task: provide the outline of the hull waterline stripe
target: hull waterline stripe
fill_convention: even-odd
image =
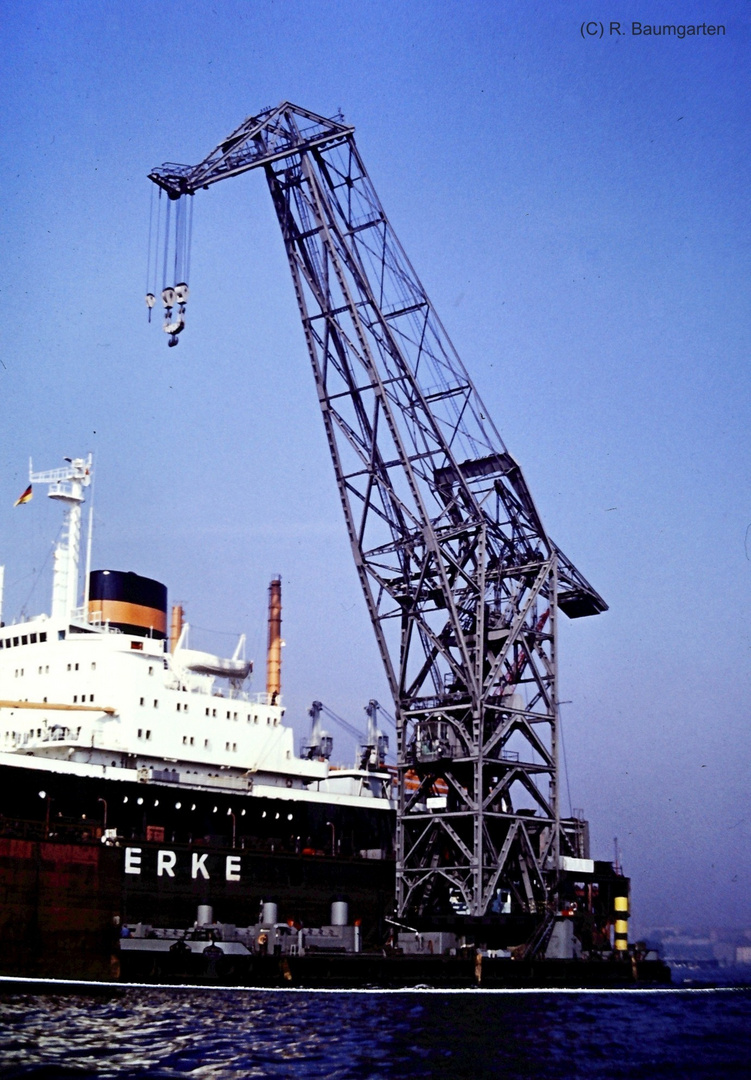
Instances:
[[[130,989],[183,991],[234,992],[266,994],[399,994],[478,995],[538,995],[542,994],[585,995],[697,995],[747,993],[748,987],[721,986],[703,987],[690,986],[643,987],[635,986],[599,988],[591,987],[519,987],[495,988],[469,987],[465,988],[420,986],[399,988],[313,988],[289,986],[275,987],[225,984],[136,982],[63,979],[0,975],[0,991],[4,983],[11,987],[22,985],[39,990],[63,987],[81,987],[93,990],[105,988],[124,990]]]

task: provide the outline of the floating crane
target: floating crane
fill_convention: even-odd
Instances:
[[[518,464],[506,448],[388,220],[356,147],[353,128],[286,102],[248,118],[196,166],[164,164],[149,175],[172,202],[253,168],[264,171],[282,232],[355,564],[395,705],[397,737],[397,918],[414,927],[460,913],[466,923],[556,911],[561,868],[584,853],[586,823],[561,817],[558,787],[559,747],[557,626],[559,611],[574,619],[603,612],[608,606],[546,533]],[[174,309],[175,294],[166,292],[165,330],[176,340]]]

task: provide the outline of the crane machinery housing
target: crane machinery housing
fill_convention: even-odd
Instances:
[[[330,119],[286,102],[248,118],[196,166],[165,164],[148,174],[176,207],[175,282],[164,280],[165,328],[173,345],[185,326],[186,274],[184,197],[253,168],[263,169],[282,232],[354,561],[395,706],[397,735],[396,920],[415,928],[446,924],[502,927],[522,919],[543,927],[561,910],[566,872],[591,870],[586,822],[561,815],[559,791],[558,612],[574,619],[603,612],[608,606],[548,535],[520,469],[501,438],[386,216],[355,144],[354,131],[340,116]]]

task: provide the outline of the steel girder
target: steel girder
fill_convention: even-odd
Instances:
[[[606,610],[606,604],[547,535],[520,470],[503,443],[391,227],[356,148],[353,129],[286,103],[248,119],[196,167],[166,165],[149,174],[173,199],[252,168],[263,166],[283,235],[354,560],[396,707],[399,796],[397,823],[397,912],[413,922],[438,913],[482,916],[495,910],[537,912],[549,899],[568,834],[561,830],[557,788],[557,612],[576,617]]]

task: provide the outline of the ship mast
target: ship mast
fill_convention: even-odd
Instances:
[[[54,553],[52,600],[51,616],[65,621],[73,618],[78,608],[79,568],[81,537],[81,508],[84,501],[84,488],[91,484],[92,474],[92,454],[86,458],[65,459],[68,465],[58,469],[35,473],[30,462],[30,483],[49,483],[48,497],[62,503],[64,508],[63,528]]]

